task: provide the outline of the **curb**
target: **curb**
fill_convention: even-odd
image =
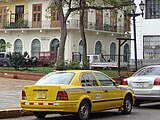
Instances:
[[[31,112],[25,111],[21,108],[15,108],[13,109],[3,109],[1,110],[0,108],[0,119],[7,118],[15,118],[25,116],[33,115],[33,113]]]

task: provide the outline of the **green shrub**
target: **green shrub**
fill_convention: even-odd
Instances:
[[[80,64],[79,62],[74,62],[66,60],[59,59],[53,64],[53,68],[56,70],[68,70],[73,69],[71,70],[77,69],[81,69]]]
[[[11,56],[11,66],[15,68],[15,69],[19,69],[21,67],[26,67],[27,70],[29,66],[30,67],[34,67],[38,65],[38,59],[35,57],[29,57],[28,53],[26,52],[24,52],[23,56],[22,54],[18,52],[14,52]]]
[[[67,64],[67,69],[70,69],[75,70],[73,69],[77,70],[75,69],[81,69],[80,64],[79,62],[70,62],[68,63]]]

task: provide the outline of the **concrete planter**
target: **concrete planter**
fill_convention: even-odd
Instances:
[[[18,79],[33,80],[37,80],[44,76],[46,74],[34,73],[21,72],[17,72],[5,71],[0,71],[0,77],[10,78],[14,79]]]

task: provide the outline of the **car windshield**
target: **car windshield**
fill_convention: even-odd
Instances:
[[[150,75],[160,75],[160,67],[150,67],[146,68],[143,68],[136,72],[133,76],[137,76]]]
[[[41,78],[35,85],[50,84],[69,84],[72,79],[74,75],[74,73],[62,72],[58,72],[60,73],[51,73]]]

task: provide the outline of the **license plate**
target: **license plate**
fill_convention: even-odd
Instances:
[[[139,82],[141,83],[132,83],[133,88],[134,87],[138,87],[141,88],[148,87],[148,83],[144,82]]]
[[[42,91],[38,91],[36,95],[36,98],[39,99],[45,99],[46,97],[46,92]]]

